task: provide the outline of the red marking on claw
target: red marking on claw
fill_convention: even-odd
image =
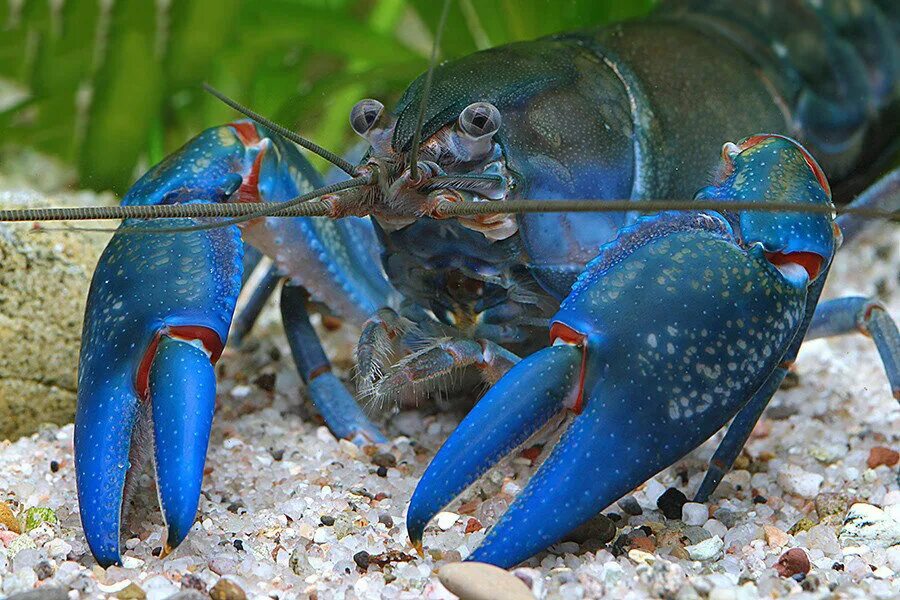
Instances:
[[[550,331],[550,338],[551,344],[559,340],[568,344],[576,345],[582,349],[582,360],[576,397],[570,409],[577,415],[581,413],[583,409],[583,404],[584,386],[586,374],[587,344],[587,336],[584,334],[575,330],[563,323],[557,322],[553,322]]]
[[[257,130],[254,124],[246,122],[234,122],[229,124],[233,129],[240,140],[245,146],[252,146],[260,142],[260,138]]]
[[[262,146],[251,167],[250,171],[244,178],[239,190],[239,202],[260,203],[259,186],[258,188],[261,167],[263,158],[267,150],[267,146]]]
[[[818,182],[830,199],[832,194],[830,185],[823,171],[811,154],[802,146],[791,138],[777,134],[763,134],[761,135],[751,136],[738,146],[743,151],[752,147],[767,139],[774,138],[784,139],[792,143],[799,149],[803,156],[805,161],[815,176]]]
[[[211,329],[201,326],[175,326],[167,327],[156,334],[148,346],[139,366],[135,381],[135,387],[140,398],[144,401],[149,401],[149,376],[160,340],[163,335],[176,339],[190,342],[195,341],[200,341],[203,347],[209,355],[211,364],[215,365],[222,353],[224,347],[217,333]]]
[[[775,266],[787,264],[796,264],[802,266],[807,272],[811,282],[819,275],[822,267],[823,259],[820,255],[810,252],[793,252],[789,253],[773,252],[766,252],[766,259]]]

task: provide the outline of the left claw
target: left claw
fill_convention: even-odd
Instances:
[[[105,567],[120,562],[119,531],[129,471],[138,466],[146,454],[153,453],[160,504],[167,529],[166,551],[175,547],[185,538],[195,519],[215,401],[214,363],[222,352],[240,284],[241,241],[235,227],[202,232],[160,236],[116,234],[101,257],[93,279],[87,307],[80,363],[75,438],[75,460],[80,511],[87,541],[98,562]],[[161,222],[125,222],[131,227],[152,228]]]
[[[805,218],[804,232],[784,226],[783,217],[755,213],[739,222],[739,232],[719,212],[667,213],[641,219],[603,249],[580,277],[552,321],[551,340],[555,345],[522,360],[487,393],[441,448],[414,492],[406,519],[412,542],[418,546],[428,520],[481,474],[565,406],[578,415],[538,471],[469,559],[509,568],[554,543],[607,506],[708,439],[737,413],[777,366],[803,325],[809,285],[818,277],[810,262],[827,267],[835,245],[829,217]],[[805,247],[777,253],[784,234]],[[807,201],[829,201],[824,192]],[[781,151],[781,142],[765,147]]]

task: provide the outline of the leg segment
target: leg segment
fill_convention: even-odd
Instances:
[[[694,497],[694,502],[705,503],[718,486],[725,474],[729,472],[766,407],[786,376],[788,369],[779,366],[735,417],[729,425],[724,438],[716,450],[708,466],[706,475]]]
[[[361,444],[386,441],[376,426],[371,422],[339,379],[334,375],[317,335],[310,322],[306,306],[309,299],[309,293],[302,287],[286,284],[282,287],[281,300],[282,319],[295,363],[313,402],[331,430],[335,435]]]
[[[231,334],[232,343],[236,346],[240,346],[251,330],[263,309],[277,287],[283,276],[275,265],[271,265],[259,283],[253,290],[251,295],[246,304],[234,319]]]
[[[430,389],[446,380],[458,370],[471,366],[475,366],[486,383],[493,385],[514,365],[520,360],[517,356],[490,340],[474,340],[445,338],[437,341],[409,355],[393,366],[375,383],[371,390],[372,395],[377,398],[387,398],[394,397],[411,389],[414,393]]]
[[[877,209],[885,211],[900,211],[900,168],[895,168],[886,175],[863,191],[849,206],[856,207]],[[878,221],[850,214],[846,214],[838,217],[836,221],[843,234],[845,243],[853,239],[868,226],[877,223]]]
[[[365,322],[356,351],[357,377],[357,384],[363,394],[370,394],[373,387],[382,376],[386,369],[391,357],[397,355],[401,352],[404,338],[411,332],[415,330],[415,326],[413,322],[401,316],[391,308],[382,308]]]
[[[824,302],[817,308],[805,340],[809,340],[858,332],[872,338],[879,352],[894,397],[900,402],[900,333],[895,322],[879,302],[865,297],[847,297]]]

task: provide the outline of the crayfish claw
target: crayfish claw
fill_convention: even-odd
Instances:
[[[578,388],[582,351],[574,346],[562,345],[547,348],[520,361],[481,399],[441,448],[419,482],[412,497],[407,514],[407,529],[413,544],[420,544],[426,526],[432,517],[489,469],[545,425],[559,411]]]

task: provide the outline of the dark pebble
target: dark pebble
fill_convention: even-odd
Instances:
[[[564,537],[564,541],[572,541],[582,545],[589,540],[597,540],[604,544],[612,541],[616,534],[617,529],[615,524],[610,518],[603,514],[599,514],[585,523],[571,531]]]
[[[275,390],[276,380],[277,377],[275,373],[264,373],[257,377],[254,381],[255,385],[261,389],[267,392],[272,392]]]
[[[188,589],[197,590],[202,592],[206,592],[206,586],[200,578],[193,574],[187,573],[182,577],[181,581],[181,585],[182,589]]]
[[[616,557],[620,556],[626,553],[631,543],[631,537],[627,534],[623,533],[616,538],[609,547],[609,551]]]
[[[804,575],[810,571],[811,566],[806,552],[800,548],[792,548],[781,555],[775,564],[774,567],[780,576],[787,578],[800,574]]]
[[[232,513],[237,514],[240,509],[245,508],[242,502],[233,502],[228,505],[227,510]]]
[[[770,405],[765,414],[769,418],[773,420],[784,420],[799,413],[799,409],[791,403],[779,403],[781,404]]]
[[[842,571],[844,570],[844,566],[842,563],[836,562],[832,565],[832,569],[838,571]]]
[[[379,466],[377,470],[376,469],[376,474],[380,477],[386,477],[388,473],[388,471],[387,467],[383,466]]]
[[[51,577],[54,573],[54,569],[52,565],[48,560],[42,560],[35,564],[33,569],[38,579],[42,581]]]
[[[284,458],[285,450],[283,449],[272,449],[270,453],[271,453],[271,455],[275,461],[280,461]]]
[[[724,508],[720,508],[714,512],[714,517],[723,524],[726,528],[731,529],[736,525],[738,518],[734,511]]]
[[[378,518],[379,523],[383,524],[389,529],[394,526],[394,522],[391,516],[386,514],[381,514]]]
[[[51,472],[55,473],[59,471],[59,464],[56,460],[52,460],[50,463],[50,468]]]
[[[323,525],[328,526],[333,526],[335,522],[335,518],[332,516],[327,515],[323,515],[320,517],[320,521]]]
[[[244,546],[242,540],[238,539],[234,539],[233,544],[234,548],[239,551],[244,551]]]
[[[365,570],[368,568],[370,561],[370,554],[366,551],[360,551],[353,556],[354,561],[361,570]]]
[[[780,385],[780,389],[792,389],[798,387],[800,384],[800,378],[798,374],[794,371],[788,371]]]
[[[619,508],[625,513],[629,515],[636,516],[641,515],[643,511],[637,500],[632,496],[626,496],[619,500],[618,503]]]
[[[657,501],[657,506],[668,519],[681,519],[683,506],[687,503],[687,499],[683,492],[675,488],[669,488],[661,495]]]
[[[154,547],[152,551],[152,555],[158,557],[160,556],[162,551],[162,547]]]
[[[388,468],[395,467],[397,463],[394,455],[390,453],[384,452],[380,452],[373,455],[371,459],[372,463],[378,466]]]
[[[766,504],[767,502],[767,498],[761,495],[756,495],[753,499],[753,503],[758,504]]]

